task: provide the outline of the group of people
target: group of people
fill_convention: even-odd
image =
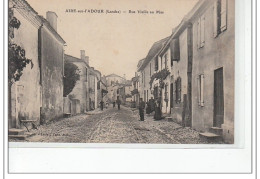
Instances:
[[[117,102],[118,110],[120,110],[121,101],[122,100],[118,99],[117,100],[113,102],[113,107],[114,109]],[[104,105],[106,105],[106,108],[107,108],[109,104],[107,100],[106,104],[105,103],[102,99],[100,103],[99,102],[100,106],[100,109],[103,110],[104,109]]]
[[[152,114],[150,113],[154,112],[154,120],[160,120],[162,118],[161,105],[160,100],[154,100],[152,96],[151,98],[145,105],[145,103],[142,98],[140,98],[139,109],[140,121],[144,121],[144,111],[146,106],[146,113],[148,114]],[[113,101],[113,107],[114,109],[117,103],[118,110],[120,110],[121,101],[118,97],[116,101]],[[100,105],[101,110],[103,110],[104,106],[104,104],[103,100],[101,100]],[[108,106],[108,102],[106,102],[106,106]]]
[[[162,115],[161,110],[161,105],[160,100],[154,100],[153,97],[147,102],[146,107],[146,113],[149,114],[153,112],[153,111],[155,112],[154,115],[154,119],[156,120],[160,120]],[[142,98],[140,98],[139,109],[140,121],[144,121],[144,115],[145,103]]]

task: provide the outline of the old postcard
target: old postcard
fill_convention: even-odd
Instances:
[[[235,0],[135,0],[131,1],[125,0],[62,0],[9,0],[8,6],[8,142],[75,143],[144,144],[234,144],[235,138],[234,116],[235,72]]]

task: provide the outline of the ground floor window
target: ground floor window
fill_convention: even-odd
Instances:
[[[175,84],[176,90],[175,88],[176,99],[176,103],[180,103],[181,101],[181,79],[179,76],[175,82]]]

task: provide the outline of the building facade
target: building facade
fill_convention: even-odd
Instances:
[[[22,0],[10,0],[9,3],[10,13],[14,13],[12,15],[20,21],[20,27],[17,29],[13,29],[13,38],[9,40],[13,43],[18,45],[25,50],[25,54],[26,58],[32,60],[33,66],[29,64],[23,69],[22,74],[19,81],[14,82],[9,89],[9,122],[8,128],[21,128],[22,126],[19,120],[28,120],[35,121],[35,123],[39,124],[40,118],[41,96],[40,71],[40,66],[38,56],[38,30],[41,25],[41,19],[37,15],[37,14],[29,4]],[[16,8],[18,7],[25,7],[23,8]]]
[[[203,132],[208,131],[213,127],[223,130],[223,139],[229,143],[234,143],[234,87],[235,49],[234,45],[235,33],[235,1],[231,0],[215,0],[213,1],[202,1],[200,6],[191,19],[193,27],[193,48],[192,89],[192,94],[193,98],[192,103],[192,127]]]
[[[42,121],[50,120],[55,118],[59,118],[63,116],[63,82],[64,70],[63,72],[64,66],[64,46],[65,42],[62,38],[57,32],[57,17],[56,13],[50,11],[46,13],[46,19],[40,16],[42,23],[42,25],[39,30],[39,43],[40,47],[39,50],[40,66],[41,70],[40,79],[40,83],[42,86],[42,100],[41,113]]]
[[[81,59],[68,55],[65,54],[65,63],[71,63],[77,66],[79,70],[80,79],[76,82],[75,86],[71,92],[68,96],[70,98],[78,99],[79,100],[80,108],[80,113],[83,113],[89,110],[89,89],[88,91],[89,85],[89,70],[90,68],[88,63],[89,63],[88,57],[85,56],[85,51],[83,50],[81,50]]]

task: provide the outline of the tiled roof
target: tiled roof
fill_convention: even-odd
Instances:
[[[169,36],[154,43],[148,53],[144,61],[140,67],[139,67],[138,71],[139,71],[143,70],[148,63],[154,58],[163,47],[165,43],[170,37],[171,36]]]

